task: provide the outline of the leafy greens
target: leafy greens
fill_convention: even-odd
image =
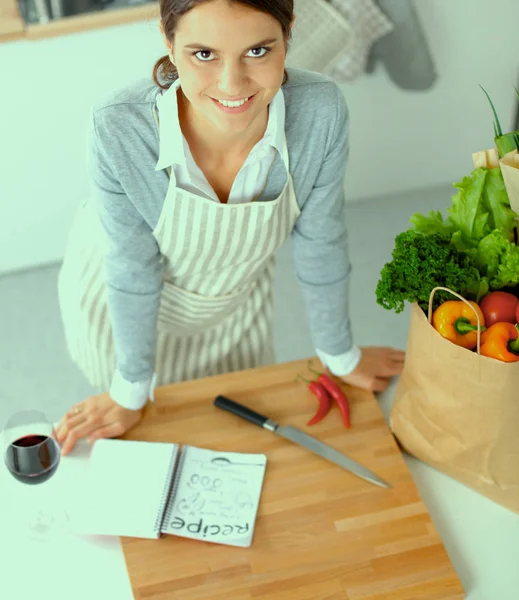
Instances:
[[[453,185],[460,191],[452,197],[452,206],[447,210],[448,216],[445,220],[439,211],[431,211],[427,217],[416,213],[411,219],[414,231],[427,235],[435,233],[450,237],[451,243],[459,252],[467,253],[475,262],[482,277],[488,278],[490,289],[498,289],[517,285],[519,281],[519,248],[515,242],[515,233],[517,225],[517,214],[511,209],[502,174],[500,169],[478,168],[460,182]]]
[[[453,184],[459,190],[453,197],[445,219],[440,211],[432,211],[427,215],[416,214],[411,217],[411,229],[396,236],[392,262],[385,265],[381,272],[376,291],[377,302],[387,309],[392,309],[397,313],[403,310],[405,301],[416,302],[426,311],[432,289],[438,286],[447,287],[477,302],[490,290],[513,287],[519,284],[519,248],[516,244],[517,215],[511,208],[500,168],[491,169],[482,167],[475,170],[460,182]],[[435,295],[435,307],[448,298],[443,292]]]

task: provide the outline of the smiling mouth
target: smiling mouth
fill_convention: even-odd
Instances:
[[[245,97],[239,100],[234,101],[222,99],[211,98],[216,102],[222,106],[229,108],[239,108],[247,103],[253,98],[255,94],[248,97]]]

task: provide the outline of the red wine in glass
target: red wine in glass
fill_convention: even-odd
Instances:
[[[63,530],[67,523],[67,515],[59,506],[59,496],[46,495],[47,486],[42,487],[43,494],[28,488],[48,481],[57,471],[60,461],[61,449],[56,439],[54,427],[45,414],[36,410],[25,410],[14,413],[8,420],[3,429],[1,438],[3,445],[4,462],[9,473],[19,482],[24,484],[17,493],[24,487],[28,491],[20,495],[21,505],[28,504],[25,508],[19,508],[13,519],[20,534],[42,541],[49,539]]]
[[[10,443],[5,452],[5,462],[8,469],[13,476],[20,482],[33,485],[42,483],[48,480],[54,473],[58,467],[60,456],[60,449],[58,444],[55,439],[49,436],[40,434],[28,434],[16,439]]]

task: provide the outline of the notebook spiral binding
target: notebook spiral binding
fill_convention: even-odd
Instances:
[[[158,512],[154,526],[154,532],[157,537],[160,537],[165,519],[168,520],[173,506],[174,499],[178,485],[178,481],[185,455],[184,448],[183,448],[177,453],[176,460],[173,459],[173,454],[169,465],[168,472],[165,481]]]

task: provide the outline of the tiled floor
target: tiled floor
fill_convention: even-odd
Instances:
[[[68,357],[61,325],[57,295],[57,281],[58,265],[11,275],[0,278],[0,425],[17,407],[45,409],[50,419],[58,420],[69,406],[92,392],[82,375]],[[447,185],[436,188],[378,198],[348,205],[348,226],[350,242],[350,253],[353,269],[351,288],[351,314],[356,343],[405,346],[408,323],[407,312],[396,316],[376,304],[374,292],[381,267],[390,259],[395,235],[408,227],[409,217],[415,212],[425,212],[436,209],[444,210],[450,203],[452,188]],[[286,244],[279,252],[275,285],[275,341],[278,363],[314,355],[301,297],[293,271],[290,245]]]

